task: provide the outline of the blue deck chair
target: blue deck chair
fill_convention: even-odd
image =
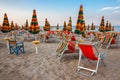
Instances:
[[[20,52],[24,54],[25,53],[24,50],[24,42],[11,41],[9,41],[9,46],[10,54],[16,53],[14,54],[18,55],[19,51]]]

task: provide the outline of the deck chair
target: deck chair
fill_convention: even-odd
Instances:
[[[92,37],[92,42],[96,42],[100,39],[98,38],[101,36],[96,33],[94,32],[92,33],[94,37]]]
[[[16,53],[14,54],[18,55],[19,52],[24,53],[24,42],[11,41],[9,41],[9,46],[10,54]]]
[[[102,64],[103,62],[104,67],[105,65],[103,61],[104,57],[105,57],[105,53],[99,53],[96,46],[95,45],[87,44],[78,44],[80,50],[79,55],[78,69],[77,72],[84,75],[92,77],[90,76],[93,76],[96,72],[97,74],[98,66],[101,59]],[[92,64],[91,60],[92,61],[95,62],[96,66],[94,66],[95,69],[94,70],[92,65],[92,67],[89,67],[91,66],[86,64],[89,62]],[[82,60],[84,60],[80,58],[82,58],[82,54],[85,58],[83,58],[88,60],[86,61],[82,64]],[[85,75],[84,70],[89,72],[90,73],[91,71],[91,74],[88,75],[88,73],[86,74]],[[97,57],[95,54],[96,52],[98,55]],[[80,71],[83,70],[83,72]]]
[[[59,39],[57,39],[57,38],[54,31],[49,31],[46,33],[45,40],[46,41],[51,41],[49,42],[55,41],[59,41]]]
[[[101,45],[102,48],[106,48],[107,50],[109,48],[111,43],[113,39],[113,36],[111,35],[106,35],[104,38],[104,40]]]
[[[55,49],[55,53],[58,53],[56,54],[58,58],[59,57],[61,59],[63,55],[63,54],[72,53],[76,53],[77,52],[75,48],[75,45],[73,41],[65,41],[64,40],[60,41],[60,43],[58,45],[56,51]]]

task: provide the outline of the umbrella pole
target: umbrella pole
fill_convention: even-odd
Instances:
[[[35,33],[34,36],[35,40],[37,40],[37,37]]]
[[[9,50],[9,42],[7,40],[7,47]]]
[[[36,54],[38,54],[38,49],[39,48],[35,47],[36,51]]]

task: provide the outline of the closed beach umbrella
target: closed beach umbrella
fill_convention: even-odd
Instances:
[[[15,30],[18,30],[19,28],[18,24],[16,22],[15,24]]]
[[[31,19],[31,24],[29,28],[29,32],[33,34],[38,34],[40,32],[40,28],[38,24],[36,12],[36,10],[33,10],[32,21]]]
[[[114,31],[114,26],[112,26],[112,31]]]
[[[108,19],[106,22],[105,30],[108,31],[109,31]]]
[[[46,17],[45,22],[45,24],[43,28],[44,28],[45,31],[49,31],[50,29],[50,25]]]
[[[10,24],[11,30],[15,30],[15,27],[13,21],[11,21],[11,26]]]
[[[63,31],[67,30],[66,21],[64,21],[63,30]]]
[[[56,29],[57,30],[59,30],[59,24],[57,24]]]
[[[102,32],[106,31],[105,30],[104,20],[104,16],[102,16],[101,22],[99,27],[99,31]]]
[[[24,29],[27,30],[29,29],[28,21],[27,19],[25,25]]]
[[[83,15],[83,8],[81,4],[78,16],[78,18],[75,31],[76,34],[84,34],[85,32],[85,23]]]
[[[4,15],[3,23],[1,29],[1,30],[3,33],[7,33],[10,32],[11,28],[10,27],[8,18],[6,12]]]
[[[109,23],[109,31],[111,31],[112,26],[110,21]]]
[[[70,16],[69,21],[67,28],[68,31],[72,31],[72,21]]]
[[[93,22],[92,21],[91,30],[95,30],[95,27]]]

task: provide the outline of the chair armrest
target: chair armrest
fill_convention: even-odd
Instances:
[[[17,44],[23,44],[25,42],[17,42]]]
[[[24,44],[24,42],[17,42],[16,45],[19,46],[23,46]]]

